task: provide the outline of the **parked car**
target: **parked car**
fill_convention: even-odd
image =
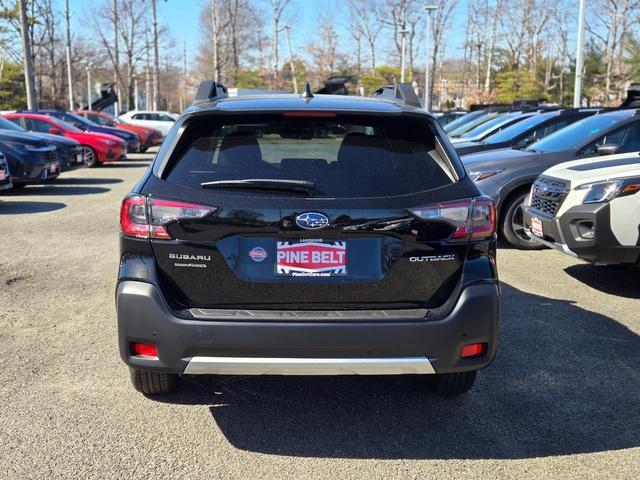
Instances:
[[[464,115],[459,118],[452,121],[443,127],[444,132],[448,134],[452,132],[467,123],[474,121],[479,118],[488,114],[490,109],[485,109],[483,110],[476,110],[468,113]]]
[[[87,166],[94,167],[105,162],[111,162],[121,160],[125,158],[126,144],[122,139],[111,135],[83,131],[70,124],[51,116],[29,113],[16,113],[12,114],[6,114],[5,118],[21,125],[28,129],[39,132],[46,131],[53,135],[63,136],[74,140],[84,147],[83,151],[84,161]]]
[[[133,110],[125,113],[119,116],[120,119],[130,124],[146,127],[154,128],[160,131],[164,137],[166,137],[176,121],[176,116],[169,112],[163,111],[137,111]]]
[[[484,114],[469,122],[464,123],[459,127],[452,131],[448,132],[449,139],[453,139],[461,137],[461,136],[485,123],[500,117],[507,113],[503,111],[486,111]]]
[[[467,111],[457,110],[451,110],[453,111],[443,112],[434,115],[439,123],[443,127],[467,114]]]
[[[13,187],[12,183],[8,165],[6,158],[2,152],[0,152],[0,190],[9,189]]]
[[[525,232],[523,216],[523,204],[536,178],[548,168],[563,162],[579,158],[595,156],[602,145],[607,144],[608,151],[622,153],[631,152],[640,150],[640,116],[632,109],[598,113],[574,123],[522,149],[504,149],[465,155],[462,160],[470,175],[476,182],[483,192],[493,198],[498,205],[499,229],[508,242],[517,248],[530,249],[540,248],[539,243],[532,240]]]
[[[348,96],[312,95],[307,85],[304,95],[227,98],[222,89],[210,81],[199,89],[195,104],[182,114],[149,170],[121,205],[120,266],[116,294],[120,355],[130,369],[134,387],[147,395],[171,392],[180,374],[429,374],[429,385],[440,394],[459,394],[471,388],[478,371],[494,359],[498,329],[499,293],[495,259],[495,218],[493,201],[480,195],[434,118],[423,110],[409,85],[379,89],[378,98],[354,99]]]
[[[0,116],[0,129],[12,130],[26,133],[28,129],[32,131],[39,137],[56,147],[56,157],[60,164],[60,172],[74,170],[85,166],[84,159],[83,150],[80,144],[74,140],[50,134],[47,129],[46,131],[40,131],[30,128],[25,129],[17,123]]]
[[[60,163],[57,159],[56,147],[42,138],[29,132],[16,131],[7,129],[0,129],[0,149],[6,158],[11,176],[13,188],[20,188],[30,184],[39,183],[56,178],[60,172]]]
[[[482,140],[461,142],[454,145],[457,153],[462,156],[473,153],[504,148],[523,148],[573,123],[596,113],[596,109],[565,109],[552,111],[542,112],[524,119],[484,138]]]
[[[94,123],[85,118],[68,111],[49,109],[43,109],[35,111],[24,111],[16,113],[36,113],[51,116],[59,119],[85,132],[106,134],[120,138],[126,143],[126,153],[136,153],[140,151],[140,139],[138,135],[132,132],[125,131],[117,128],[101,126]]]
[[[516,111],[514,112],[507,112],[495,117],[456,137],[453,137],[451,141],[454,146],[459,143],[474,141],[478,142],[493,134],[501,131],[530,117],[535,115],[540,112],[531,111],[529,112]]]
[[[537,179],[525,204],[525,231],[534,241],[595,264],[638,264],[640,260],[640,193],[640,156],[635,153],[572,161],[560,164],[548,169]]]
[[[113,117],[108,113],[101,111],[80,110],[75,113],[98,125],[117,128],[135,133],[140,137],[140,152],[145,152],[148,148],[162,144],[163,136],[159,129],[130,124],[121,119]]]

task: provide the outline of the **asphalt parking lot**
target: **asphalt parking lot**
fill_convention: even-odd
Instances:
[[[184,381],[181,392],[158,401],[148,399],[133,390],[117,351],[114,291],[118,262],[118,216],[120,200],[138,180],[153,156],[134,154],[129,161],[65,174],[54,184],[0,194],[0,478],[292,478],[401,478],[640,478],[640,301],[640,270],[619,268],[598,269],[552,251],[523,252],[501,247],[498,260],[503,289],[501,343],[495,364],[481,373],[471,394],[446,401],[422,391],[419,378],[361,377],[310,378],[254,377],[195,378]]]

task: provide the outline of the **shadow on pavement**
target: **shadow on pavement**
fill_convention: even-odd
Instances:
[[[133,168],[148,167],[151,163],[151,161],[146,162],[134,161],[124,161],[122,162],[104,163],[98,168]]]
[[[49,184],[31,186],[18,190],[9,190],[11,196],[29,196],[33,195],[68,196],[84,195],[104,193],[110,191],[110,189],[103,187],[66,185],[58,185],[54,183]]]
[[[68,178],[58,178],[54,181],[53,185],[105,185],[121,183],[125,180],[117,178]]]
[[[633,299],[640,299],[640,268],[633,266],[614,265],[597,267],[590,264],[577,264],[565,268],[565,272],[575,279],[593,288],[608,294]]]
[[[61,209],[66,207],[66,204],[57,202],[45,202],[23,201],[5,201],[0,199],[0,215],[27,214],[49,212]]]
[[[606,451],[640,446],[640,410],[636,407],[640,393],[640,337],[613,319],[580,308],[571,302],[532,295],[503,284],[503,304],[500,346],[495,363],[479,374],[475,387],[467,395],[452,399],[439,398],[424,391],[421,377],[185,377],[181,392],[163,399],[170,403],[208,405],[214,422],[233,446],[240,449],[269,454],[315,457],[390,459],[437,459],[526,458]]]

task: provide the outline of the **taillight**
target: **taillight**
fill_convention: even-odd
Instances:
[[[456,228],[450,238],[452,240],[478,240],[488,238],[494,235],[496,230],[496,212],[494,203],[488,196],[458,201],[437,203],[409,210],[420,219],[446,222]]]
[[[166,228],[169,223],[182,220],[202,218],[215,211],[216,207],[202,205],[148,197],[141,195],[130,195],[123,199],[120,216],[121,231],[125,235],[140,238],[172,239]]]
[[[122,203],[120,217],[121,230],[125,235],[140,238],[149,238],[149,230],[147,221],[146,204],[146,197],[139,195],[126,196]]]

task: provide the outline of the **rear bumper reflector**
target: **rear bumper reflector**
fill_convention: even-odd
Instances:
[[[436,374],[429,360],[425,357],[375,358],[268,358],[246,357],[192,357],[183,374],[212,374],[235,375],[387,375],[410,374]]]

